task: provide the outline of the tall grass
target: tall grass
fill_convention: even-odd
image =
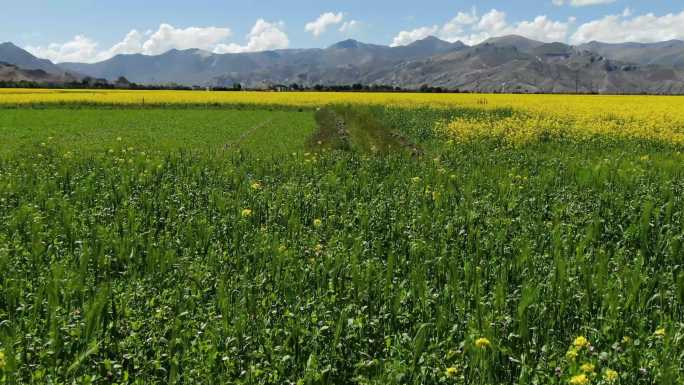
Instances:
[[[421,158],[394,151],[382,156],[362,152],[322,150],[311,154],[273,154],[267,157],[237,149],[226,151],[207,150],[119,153],[132,144],[123,139],[114,153],[95,149],[85,154],[35,145],[0,157],[0,342],[2,383],[117,383],[121,384],[202,383],[275,384],[568,383],[587,362],[595,366],[587,378],[593,383],[609,383],[608,369],[616,371],[621,384],[674,384],[684,382],[684,282],[682,242],[684,238],[684,159],[676,146],[632,140],[538,142],[517,146],[486,139],[465,144],[443,143]],[[414,139],[420,136],[397,118],[395,126]],[[578,336],[586,336],[591,346],[570,347]]]

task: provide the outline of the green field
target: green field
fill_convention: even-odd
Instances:
[[[447,139],[434,128],[440,119],[469,114],[490,120],[509,115],[509,110],[487,111],[344,107],[308,110],[54,108],[0,109],[0,356],[0,384],[580,384],[680,384],[684,382],[684,164],[681,146],[652,141],[593,137],[588,139],[554,138],[515,146],[492,137],[463,144]]]
[[[28,150],[32,147],[45,145],[54,150],[80,152],[106,151],[124,145],[140,149],[163,151],[186,150],[216,150],[236,147],[266,154],[286,153],[302,148],[305,139],[313,133],[316,125],[311,112],[259,110],[196,109],[115,108],[109,109],[71,108],[19,109],[0,109],[0,134],[4,141],[0,151],[6,154]]]

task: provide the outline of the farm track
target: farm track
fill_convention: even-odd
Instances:
[[[238,146],[243,143],[246,138],[253,134],[258,130],[268,125],[273,122],[274,118],[269,118],[258,124],[250,128],[241,134],[236,140],[227,142],[224,146],[224,151],[232,147]]]

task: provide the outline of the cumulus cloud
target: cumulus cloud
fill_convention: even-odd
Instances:
[[[684,10],[680,13],[671,13],[661,16],[650,13],[632,17],[632,11],[628,9],[619,15],[609,15],[597,20],[585,23],[579,26],[569,40],[573,43],[577,44],[595,40],[608,43],[631,42],[656,42],[684,38]]]
[[[137,30],[132,30],[119,42],[107,49],[101,49],[96,41],[82,35],[75,36],[72,40],[62,43],[53,43],[46,46],[28,46],[24,48],[36,56],[49,59],[54,62],[79,62],[90,63],[106,60],[118,54],[136,54],[157,55],[172,49],[187,49],[196,48],[219,53],[238,52],[246,52],[285,48],[289,47],[289,38],[283,30],[285,25],[281,22],[271,23],[259,18],[247,36],[247,42],[245,46],[227,42],[232,35],[230,28],[210,27],[200,27],[178,28],[168,24],[161,24],[156,31],[149,31],[142,33]]]
[[[77,35],[70,41],[63,43],[50,43],[47,47],[37,46],[29,46],[25,47],[27,51],[40,58],[46,58],[54,62],[90,62],[95,60],[98,56],[98,43],[82,35]]]
[[[285,23],[281,22],[271,23],[259,18],[247,36],[248,41],[246,45],[230,44],[219,44],[214,50],[215,53],[229,53],[252,52],[288,48],[290,43],[287,34],[283,31]]]
[[[344,18],[344,14],[340,12],[336,13],[331,12],[327,12],[322,14],[314,21],[310,22],[305,25],[305,30],[312,33],[316,37],[317,37],[324,33],[330,26],[339,24],[343,22]]]
[[[152,34],[142,45],[142,52],[151,55],[160,54],[172,49],[184,49],[197,48],[205,50],[211,50],[218,44],[224,41],[231,36],[231,30],[228,28],[208,27],[204,28],[196,27],[184,28],[186,29],[175,28],[168,24],[162,24],[157,31]]]
[[[544,15],[536,17],[532,20],[509,23],[505,12],[493,9],[479,17],[474,9],[467,13],[460,12],[452,19],[441,26],[423,27],[408,31],[402,31],[393,39],[392,46],[406,45],[430,35],[435,35],[442,39],[453,42],[459,40],[467,44],[477,44],[491,37],[514,34],[546,42],[559,41],[566,41],[570,28],[576,20],[572,17],[566,21],[559,21],[553,20]]]
[[[614,3],[617,0],[552,0],[552,3],[557,6],[569,5],[573,7],[580,7],[598,5]]]
[[[394,47],[407,45],[418,40],[420,40],[435,34],[439,29],[437,25],[430,27],[423,27],[408,31],[401,31],[398,35],[394,37],[393,41],[390,46]]]
[[[348,20],[350,21],[345,21],[339,29],[339,32],[346,34],[351,34],[357,32],[361,25],[360,21],[354,20]]]

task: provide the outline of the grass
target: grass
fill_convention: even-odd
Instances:
[[[4,141],[0,153],[11,154],[48,143],[53,151],[89,152],[104,151],[124,145],[140,150],[169,152],[175,150],[211,150],[237,147],[266,154],[285,153],[301,150],[304,142],[314,130],[315,124],[312,112],[261,110],[236,110],[196,108],[189,109],[135,108],[119,109],[83,108],[0,109],[0,134]]]
[[[204,110],[0,110],[3,127],[15,136],[0,157],[0,347],[3,354],[1,383],[162,384],[166,383],[307,384],[566,384],[585,371],[592,384],[678,384],[684,380],[684,177],[684,158],[679,145],[624,137],[540,138],[519,144],[493,137],[478,137],[466,142],[449,139],[436,123],[479,112],[470,110],[338,107],[313,113]],[[287,118],[278,131],[253,131],[260,143],[231,151],[220,149],[226,135],[233,140],[266,116]],[[66,138],[60,143],[35,144],[55,127]],[[504,109],[481,113],[482,119],[496,119],[511,112]],[[343,120],[346,133],[341,139],[337,121]],[[136,148],[157,148],[143,156]],[[216,129],[217,120],[234,129]],[[284,141],[283,151],[267,152]],[[135,144],[136,154],[120,152]]]

